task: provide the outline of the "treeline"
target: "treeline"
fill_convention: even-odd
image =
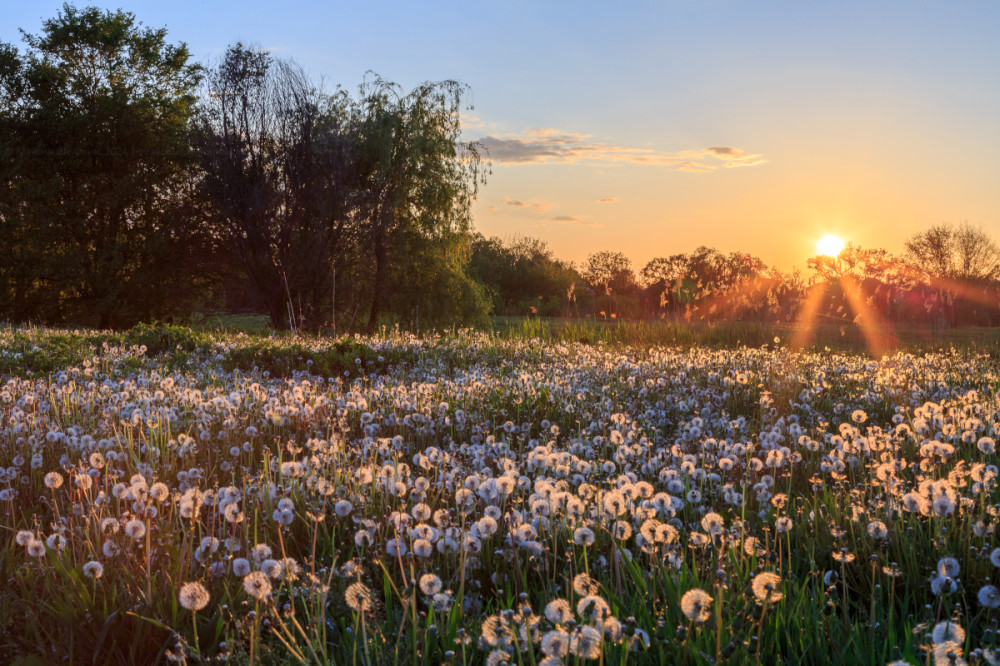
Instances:
[[[951,325],[1000,323],[1000,250],[985,233],[968,225],[939,225],[909,238],[902,256],[850,246],[837,258],[814,257],[806,273],[778,271],[752,255],[706,248],[654,258],[637,273],[624,253],[600,250],[578,265],[558,259],[542,240],[487,238],[473,230],[470,207],[490,168],[479,145],[462,141],[459,115],[469,90],[455,81],[423,84],[408,92],[374,74],[368,75],[355,94],[322,91],[297,65],[237,43],[214,65],[194,64],[185,45],[168,43],[165,29],[143,28],[131,13],[67,5],[35,35],[25,33],[23,50],[0,42],[0,320],[120,328],[143,321],[183,319],[205,310],[267,313],[273,327],[319,331],[370,330],[394,322],[410,328],[483,323],[489,314],[641,319],[855,322],[863,320]]]
[[[423,84],[409,92],[375,75],[368,75],[355,96],[340,89],[326,95],[295,65],[243,44],[235,44],[211,67],[192,63],[186,45],[168,43],[165,29],[143,28],[131,13],[67,5],[35,35],[25,33],[23,50],[0,42],[0,320],[121,327],[145,320],[184,317],[203,309],[265,311],[276,328],[373,328],[384,322],[417,320],[422,324],[473,322],[489,312],[488,296],[467,270],[470,253],[470,205],[488,169],[475,144],[461,142],[459,118],[467,88],[454,81]]]
[[[484,286],[497,314],[590,317],[603,320],[664,318],[691,321],[731,320],[788,323],[806,320],[834,324],[874,322],[947,326],[1000,324],[1000,247],[983,231],[966,223],[957,225],[941,224],[907,238],[903,255],[895,256],[883,249],[867,249],[849,245],[837,257],[817,256],[809,260],[807,272],[783,272],[746,253],[724,253],[709,247],[650,260],[637,274],[628,258],[621,252],[602,251],[591,254],[581,267],[557,260],[544,242],[530,238],[503,240],[474,235],[470,271]]]

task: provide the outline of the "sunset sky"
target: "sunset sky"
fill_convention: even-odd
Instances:
[[[170,2],[93,2],[100,7],[128,9],[148,26],[168,28],[168,40],[187,42],[196,60],[208,63],[236,40],[255,43],[302,64],[315,79],[354,90],[368,69],[409,88],[425,80],[457,79],[472,86],[474,109],[466,111],[466,137],[483,141],[494,160],[493,173],[475,205],[475,226],[486,235],[531,235],[548,241],[558,257],[580,262],[597,249],[621,250],[640,268],[650,259],[709,245],[724,251],[745,250],[782,269],[803,268],[821,235],[836,234],[858,245],[901,251],[904,238],[935,223],[967,221],[1000,236],[1000,2],[757,2],[713,0],[613,3],[603,2],[300,2],[208,0],[174,0]],[[0,39],[21,45],[18,27],[35,34],[63,3],[39,0],[5,5]]]

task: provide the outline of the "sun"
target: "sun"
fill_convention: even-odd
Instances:
[[[816,243],[816,251],[818,255],[833,257],[837,257],[842,252],[847,243],[839,236],[829,234],[820,238]]]

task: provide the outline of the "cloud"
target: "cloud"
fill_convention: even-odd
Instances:
[[[487,149],[490,159],[502,164],[635,164],[668,167],[675,170],[693,172],[709,172],[719,168],[719,160],[725,168],[760,165],[766,162],[761,155],[730,146],[718,146],[702,149],[665,152],[649,148],[635,148],[592,140],[592,135],[567,132],[552,128],[530,128],[519,134],[488,135],[478,140]]]
[[[500,210],[499,209],[496,205],[492,205],[488,207],[488,212],[491,213],[496,213]]]
[[[761,154],[755,154],[749,153],[741,149],[728,146],[707,147],[704,152],[709,155],[723,161],[726,168],[753,166],[766,163]]]
[[[530,210],[540,213],[544,212],[555,206],[555,203],[551,202],[535,200],[533,199],[527,202],[519,200],[512,199],[508,196],[505,196],[505,201],[507,206],[529,210]]]
[[[547,221],[555,224],[585,226],[596,228],[603,228],[604,225],[586,219],[582,217],[566,215],[560,215],[549,219]]]
[[[597,204],[610,204],[614,203],[618,201],[618,197],[608,197],[602,198],[596,201]]]
[[[459,118],[463,129],[482,129],[486,127],[486,123],[476,116],[464,113],[460,113]]]

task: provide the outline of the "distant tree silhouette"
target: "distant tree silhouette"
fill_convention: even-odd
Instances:
[[[603,311],[605,317],[617,316],[622,297],[631,296],[635,298],[637,285],[631,262],[622,252],[601,251],[588,255],[583,270],[583,276],[593,289],[595,317]],[[603,310],[597,303],[604,302]]]

